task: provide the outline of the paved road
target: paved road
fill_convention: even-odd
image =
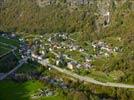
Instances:
[[[107,86],[112,87],[125,88],[130,88],[134,89],[134,85],[123,84],[121,83],[116,83],[108,82],[104,83],[100,81],[98,81],[90,77],[78,75],[78,74],[72,72],[65,69],[60,68],[55,66],[56,65],[46,64],[46,61],[45,63],[43,59],[42,61],[39,61],[37,62],[45,66],[47,65],[56,70],[70,76],[80,80],[80,81],[84,81],[90,83],[92,83],[98,85]]]
[[[19,68],[26,62],[28,58],[23,58],[25,59],[20,60],[18,65],[13,69],[7,73],[2,76],[0,76],[0,80],[2,80],[6,78],[8,76],[14,72]]]

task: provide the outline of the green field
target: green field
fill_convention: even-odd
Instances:
[[[0,56],[10,51],[12,49],[0,43]]]
[[[19,41],[14,39],[8,39],[4,37],[0,36],[0,42],[5,43],[9,45],[17,46],[18,48],[19,44]]]
[[[16,55],[15,55],[11,52],[14,48],[15,47],[19,46],[19,41],[15,39],[14,41],[14,39],[10,39],[0,36],[0,72],[7,72],[16,66],[17,62],[20,57],[19,56],[18,50],[15,51]]]
[[[18,47],[19,47],[20,42],[19,41],[18,39],[10,39],[0,36],[0,56],[4,54],[13,49],[11,46]],[[17,49],[16,51],[15,51],[18,59],[20,59],[20,55]]]
[[[14,48],[9,47],[10,45],[15,46],[19,46],[19,41],[18,40],[8,39],[4,37],[0,36],[0,55],[2,55],[8,52]],[[7,44],[7,45],[6,46],[6,44]],[[8,47],[8,45],[9,45],[9,46]]]
[[[33,80],[35,81],[29,81],[22,83],[17,83],[12,81],[8,81],[4,80],[6,81],[0,81],[0,100],[60,100],[64,100],[64,96],[60,95],[56,94],[58,95],[47,97],[41,97],[37,99],[32,99],[31,96],[31,95],[35,94],[38,90],[44,88],[44,87],[48,88],[48,86],[43,84],[44,83],[42,83],[38,81]]]
[[[39,89],[43,87],[43,84],[39,83],[41,82],[35,81],[30,81],[23,83],[16,83],[12,81],[1,81],[0,84],[0,100],[28,100],[30,99],[30,95],[32,94]]]
[[[29,73],[34,72],[39,72],[43,70],[45,70],[43,69],[45,68],[40,65],[34,62],[30,62],[30,63],[23,64],[22,67],[17,70],[17,73],[27,73],[25,74]]]

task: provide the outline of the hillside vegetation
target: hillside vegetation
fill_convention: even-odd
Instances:
[[[122,53],[116,57],[112,57],[106,64],[102,64],[105,66],[100,66],[95,69],[108,73],[115,70],[123,72],[125,75],[121,81],[127,82],[130,83],[134,83],[134,73],[133,75],[134,69],[134,28],[133,30],[134,22],[134,15],[133,4],[129,0],[124,3],[119,3],[122,1],[120,0],[111,0],[114,1],[120,1],[117,6],[114,3],[110,6],[109,10],[111,14],[110,19],[110,23],[107,27],[103,27],[103,26],[100,22],[101,16],[98,11],[97,4],[95,3],[89,6],[90,5],[80,5],[77,7],[71,7],[67,5],[65,4],[67,3],[46,5],[45,7],[40,7],[36,1],[37,0],[18,0],[9,0],[2,9],[0,13],[0,29],[1,31],[12,32],[22,32],[26,35],[33,34],[40,34],[62,32],[67,32],[71,34],[76,33],[74,32],[79,32],[82,34],[76,34],[75,38],[76,37],[78,37],[80,42],[82,42],[88,40],[103,40],[108,42],[112,45],[110,46],[114,46],[118,45],[121,49],[122,47]],[[117,37],[121,38],[121,43],[116,40],[115,38],[119,38]],[[102,1],[106,1],[108,0],[104,0]],[[98,0],[94,1],[97,2]]]

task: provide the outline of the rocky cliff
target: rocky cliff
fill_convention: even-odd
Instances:
[[[64,5],[68,6],[68,8],[74,9],[78,8],[77,9],[82,6],[93,6],[97,8],[93,8],[97,10],[93,13],[97,16],[96,22],[96,26],[99,31],[99,29],[100,27],[98,26],[103,25],[105,27],[109,25],[110,23],[110,18],[112,17],[110,17],[112,13],[111,14],[112,9],[113,9],[122,5],[128,1],[126,0],[37,0],[37,5],[38,3],[39,7],[45,7],[49,5]]]
[[[3,6],[4,2],[4,0],[0,0],[0,7]]]
[[[111,26],[111,22],[117,18],[118,16],[122,17],[124,17],[120,15],[123,13],[124,14],[128,12],[127,10],[129,7],[129,11],[134,9],[133,8],[134,3],[130,0],[5,0],[7,1],[3,0],[1,1],[5,1],[5,6],[2,10],[0,18],[0,22],[1,24],[0,29],[3,30],[3,29],[9,31],[17,31],[36,32],[40,33],[47,32],[55,32],[62,31],[73,32],[77,31],[89,33],[93,33],[95,32],[100,33],[102,29],[106,28],[109,26]],[[120,18],[116,22],[120,21],[122,19]],[[119,9],[123,9],[120,12]],[[124,7],[126,6],[127,8]]]

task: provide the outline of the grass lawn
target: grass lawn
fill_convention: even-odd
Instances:
[[[111,77],[105,73],[100,71],[91,71],[90,75],[88,76],[92,77],[97,80],[104,82],[113,82],[114,81],[112,77]]]
[[[77,61],[82,62],[84,59],[84,55],[80,52],[76,50],[75,51],[71,51],[67,50],[69,51],[65,51],[65,54],[70,55],[70,59],[71,58]]]
[[[9,51],[10,49],[11,51],[11,47],[9,47],[11,45],[17,47],[19,47],[20,42],[18,41],[20,40],[14,39],[8,39],[4,37],[0,36],[0,55],[4,53]],[[17,56],[18,59],[21,59],[21,55],[19,53],[18,48],[15,52]],[[4,43],[8,45],[10,45],[8,46],[7,46],[1,43]]]
[[[36,67],[31,64],[32,63],[26,63],[28,64],[23,64],[23,66],[19,69],[16,71],[18,72],[22,73],[21,72],[25,73],[29,73],[33,71],[35,71],[38,66],[36,66]]]
[[[33,71],[38,72],[39,72],[45,68],[39,65],[34,65],[30,63],[27,64],[24,64],[17,72],[29,73]],[[42,97],[41,97],[37,99],[33,99],[36,100],[66,100],[66,98],[61,92],[60,94],[60,90],[56,90],[56,94],[53,96],[52,96],[44,97],[46,96]],[[46,75],[48,75],[49,77],[50,73],[46,70],[44,70],[44,74],[41,74],[45,76]],[[31,88],[31,89],[28,90],[33,90],[32,87],[32,86],[31,87],[29,83],[26,87]],[[45,87],[49,87],[49,85],[45,83],[45,86],[44,84],[43,89]],[[34,95],[34,91],[32,92],[27,93],[31,95],[33,93]],[[26,98],[25,100],[32,100],[30,98]],[[34,84],[30,84],[32,85]],[[42,88],[42,86],[40,87]],[[21,100],[20,98],[19,100]],[[40,86],[40,83],[39,84]],[[25,95],[25,92],[24,93]]]
[[[92,63],[97,69],[101,69],[101,67],[102,67],[107,63],[108,59],[109,58],[103,57],[99,58],[96,58]]]
[[[23,64],[22,67],[17,70],[17,73],[28,73],[35,72],[39,72],[43,70],[45,70],[44,67],[34,62],[30,62],[30,63]]]
[[[119,40],[120,37],[107,37],[107,38],[102,41],[104,41],[109,44],[115,46],[113,47],[118,46],[116,47],[123,45],[123,41]]]
[[[0,36],[0,42],[2,42],[10,45],[17,46],[18,48],[19,44],[19,41],[14,39],[8,39],[4,37]]]
[[[60,100],[66,100],[66,98],[63,94],[59,94],[60,91],[57,91],[56,95],[52,96],[42,97],[36,98],[38,99],[33,98],[33,99],[31,97],[31,95],[35,94],[38,90],[39,89],[41,89],[45,87],[49,88],[48,87],[47,83],[45,86],[43,83],[42,83],[38,81],[29,81],[22,83],[17,83],[12,81],[8,81],[7,80],[3,81],[0,81],[0,100]]]
[[[65,100],[67,99],[63,96],[49,96],[51,97],[45,97],[39,99],[41,100]]]
[[[38,81],[30,81],[23,83],[16,83],[12,81],[0,81],[0,100],[30,100],[30,95],[31,95],[39,89],[43,87],[43,84]]]
[[[9,48],[1,44],[0,45],[0,56],[6,53],[12,49],[10,48]]]

